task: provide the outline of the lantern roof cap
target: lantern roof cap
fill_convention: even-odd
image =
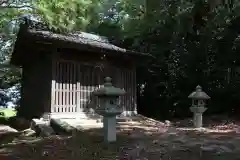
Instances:
[[[193,92],[187,97],[195,100],[207,100],[211,98],[203,91],[202,92],[202,87],[198,85],[196,88],[196,91]]]
[[[93,92],[94,95],[97,96],[101,97],[102,96],[106,96],[104,97],[108,96],[112,97],[113,96],[121,96],[125,94],[126,93],[125,90],[118,88],[112,85],[111,80],[113,80],[109,77],[107,77],[106,76],[104,85],[105,86],[101,87]]]

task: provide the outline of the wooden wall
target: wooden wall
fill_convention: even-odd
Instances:
[[[22,77],[21,100],[20,114],[30,118],[42,116],[43,112],[60,113],[76,113],[97,107],[97,99],[91,96],[91,92],[99,87],[104,83],[104,79],[106,76],[110,76],[115,86],[126,90],[127,94],[121,98],[120,102],[126,111],[136,111],[136,80],[135,69],[133,59],[124,54],[120,56],[115,53],[108,53],[107,56],[102,53],[95,53],[89,52],[85,53],[75,49],[66,48],[41,41],[37,39],[31,39],[32,42],[26,43],[24,50],[20,50],[20,52],[27,51],[29,55],[28,57],[22,57]],[[18,46],[22,48],[22,44]]]
[[[104,82],[105,76],[110,76],[114,85],[118,87],[122,88],[126,90],[127,94],[121,98],[120,102],[126,111],[134,111],[136,108],[136,80],[135,69],[134,67],[130,68],[118,67],[109,64],[104,66],[104,69],[96,64],[101,64],[101,62],[97,63],[89,62],[82,62],[70,60],[54,59],[52,65],[53,72],[52,83],[52,90],[51,113],[73,113],[85,111],[91,108],[96,108],[98,104],[96,98],[91,96],[91,92],[100,87]]]
[[[30,118],[42,116],[43,112],[48,112],[50,111],[51,101],[51,91],[51,59],[45,55],[40,55],[37,60],[33,60],[30,64],[29,62],[28,65],[24,65],[22,69],[22,77],[21,98],[21,107],[19,113],[21,115],[25,117]]]

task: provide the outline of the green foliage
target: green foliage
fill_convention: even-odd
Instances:
[[[150,61],[144,61],[139,68],[140,71],[137,75],[138,85],[145,84],[144,90],[141,94],[140,102],[140,110],[156,117],[171,116],[184,116],[190,113],[188,108],[190,104],[187,98],[188,94],[192,92],[196,85],[201,85],[206,92],[213,98],[208,113],[215,112],[236,110],[235,106],[239,105],[237,98],[240,94],[239,90],[240,88],[239,77],[235,73],[238,68],[240,58],[238,54],[240,50],[239,42],[240,22],[240,3],[236,1],[232,4],[228,5],[220,5],[204,3],[200,0],[174,0],[170,1],[166,0],[157,1],[149,0],[117,0],[113,1],[109,0],[36,0],[33,4],[23,1],[7,1],[4,5],[0,3],[0,44],[2,56],[0,61],[4,62],[9,60],[9,55],[16,32],[15,27],[10,27],[9,22],[14,21],[20,15],[27,13],[35,14],[39,16],[50,26],[62,32],[74,31],[79,30],[90,32],[94,32],[107,37],[114,43],[123,47],[153,54],[157,59]],[[5,75],[4,80],[7,84],[13,84],[18,82],[20,73],[19,70],[7,67],[8,74]],[[30,6],[31,10],[26,10],[26,4]]]
[[[5,118],[3,119],[8,119],[12,117],[16,116],[16,111],[14,109],[4,108],[0,108],[0,119]]]
[[[69,1],[63,0],[39,0],[35,1],[34,5],[37,10],[37,12],[43,19],[48,25],[63,32],[75,30],[86,30],[86,29],[90,24],[94,24],[97,22],[98,18],[98,13],[101,7],[101,1],[97,0],[67,0]]]
[[[239,37],[239,31],[230,29],[230,26],[234,19],[239,16],[239,2],[235,3],[234,7],[230,9],[220,6],[212,10],[205,10],[197,16],[198,12],[202,10],[203,6],[189,1],[166,1],[166,3],[162,3],[158,9],[153,13],[151,18],[146,17],[141,24],[148,24],[143,31],[143,25],[139,26],[141,28],[134,28],[132,29],[141,32],[136,40],[135,48],[141,48],[141,50],[150,52],[157,57],[150,65],[144,66],[139,74],[138,80],[142,80],[138,83],[145,83],[146,85],[144,94],[142,100],[142,106],[147,105],[152,107],[157,116],[183,116],[190,113],[188,108],[190,104],[187,98],[188,94],[192,92],[196,85],[200,84],[212,96],[214,100],[211,104],[208,113],[220,111],[229,111],[230,102],[234,99],[228,95],[235,91],[240,87],[237,80],[232,77],[233,72],[238,66],[235,62],[239,59],[237,54],[233,54],[239,49],[239,44],[235,43],[235,39]],[[142,72],[145,67],[146,72]],[[224,100],[221,97],[226,96]],[[228,69],[232,69],[231,73]],[[237,106],[231,106],[232,108]]]
[[[4,77],[0,77],[1,79],[1,83],[0,87],[5,89],[10,87],[14,85],[19,82],[20,78],[20,70],[17,68],[9,65],[10,57],[10,55],[12,51],[13,43],[14,43],[17,31],[17,27],[19,16],[20,16],[27,13],[31,13],[32,11],[32,7],[28,0],[4,0],[0,2],[0,71],[5,73]],[[1,95],[1,98],[5,99],[3,95]]]

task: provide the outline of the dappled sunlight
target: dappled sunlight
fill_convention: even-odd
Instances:
[[[226,152],[232,152],[240,143],[240,139],[236,140],[232,137],[228,137],[227,142],[230,143],[230,141],[235,142],[229,147],[223,147],[227,144],[226,139],[222,139],[215,137],[206,136],[202,137],[201,135],[194,133],[190,136],[181,132],[177,134],[163,133],[159,135],[155,135],[139,134],[141,132],[138,131],[147,132],[144,128],[135,132],[140,136],[130,136],[122,132],[118,132],[117,137],[117,142],[108,144],[104,143],[102,133],[103,135],[102,129],[91,129],[83,131],[80,131],[76,134],[72,136],[53,136],[45,138],[40,138],[37,140],[31,140],[8,145],[2,145],[0,151],[0,157],[18,158],[24,160],[31,159],[31,160],[43,158],[51,160],[52,159],[57,160],[63,159],[74,160],[81,159],[85,160],[96,159],[100,160],[115,159],[132,159],[130,158],[136,159],[142,157],[151,160],[159,159],[160,156],[163,160],[169,160],[169,158],[175,159],[175,156],[188,157],[188,156],[197,158],[206,157],[210,158],[214,157],[215,150],[220,150],[223,154]],[[131,129],[130,134],[135,133]],[[150,129],[147,130],[151,133]],[[134,129],[136,126],[132,126]],[[191,150],[191,152],[187,151]],[[207,153],[212,152],[214,153]]]
[[[240,149],[240,138],[237,134],[233,136],[229,133],[227,133],[227,126],[219,125],[214,128],[208,128],[194,129],[191,127],[179,127],[169,126],[164,123],[157,121],[140,119],[124,122],[119,122],[117,126],[117,141],[113,143],[104,143],[103,128],[87,128],[84,130],[77,130],[70,135],[61,136],[63,135],[56,135],[45,138],[27,137],[22,139],[18,138],[11,142],[1,145],[0,150],[0,158],[3,159],[7,157],[13,159],[32,160],[43,158],[47,160],[58,160],[62,159],[75,160],[79,159],[84,160],[96,159],[99,160],[107,160],[114,159],[118,160],[129,159],[144,159],[153,160],[161,158],[164,160],[177,160],[178,156],[182,159],[194,159],[198,160],[203,159],[217,159],[220,154],[223,158],[231,153],[231,160],[236,158]],[[216,134],[215,128],[225,131],[224,134]],[[231,125],[230,130],[239,127],[236,125]]]
[[[198,129],[194,129],[190,124],[182,127],[173,125],[176,123],[171,125],[144,117],[140,117],[130,121],[118,122],[117,127],[117,142],[108,144],[104,142],[103,129],[98,127],[94,127],[95,123],[91,123],[89,128],[77,130],[71,134],[63,136],[59,135],[50,136],[46,138],[32,136],[24,137],[23,135],[16,137],[13,140],[0,144],[0,158],[4,159],[8,158],[24,160],[46,159],[53,160],[63,159],[74,160],[81,159],[85,160],[94,159],[100,160],[119,159],[137,159],[144,158],[150,160],[154,160],[160,157],[164,160],[175,159],[180,156],[183,159],[194,159],[199,160],[203,158],[210,159],[217,159],[218,155],[225,156],[231,152],[231,159],[233,159],[237,156],[240,149],[240,138],[238,134],[230,132],[239,128],[238,123],[230,123],[226,124],[218,123],[212,123],[205,128]],[[77,125],[79,121],[72,121]]]
[[[182,131],[196,131],[206,133],[231,133],[235,132],[235,130],[229,129],[223,129],[225,130],[221,129],[216,129],[202,128],[190,128],[184,127],[186,128],[177,128],[177,130]]]
[[[118,129],[119,128],[121,130],[130,129],[135,130],[139,129],[142,130],[156,132],[161,130],[158,129],[165,129],[165,126],[164,125],[160,125],[149,123],[145,124],[147,123],[135,122],[127,122],[123,123],[119,123]]]
[[[208,116],[204,117],[204,123],[202,128],[194,128],[191,119],[188,119],[177,121],[173,124],[175,125],[177,130],[180,131],[193,131],[200,132],[206,134],[236,134],[236,135],[240,133],[240,122],[237,121],[229,118],[225,116],[219,116],[217,119],[215,116],[211,116],[207,117]]]

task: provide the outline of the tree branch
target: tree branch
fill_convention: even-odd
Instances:
[[[34,9],[34,7],[29,5],[11,5],[1,6],[0,4],[0,9],[21,9],[25,8]]]
[[[7,0],[0,0],[0,6],[1,6],[7,3],[9,1]]]
[[[32,6],[28,4],[20,4],[16,2],[12,2],[9,0],[0,0],[0,9],[24,9],[22,8],[34,9],[33,6]]]

